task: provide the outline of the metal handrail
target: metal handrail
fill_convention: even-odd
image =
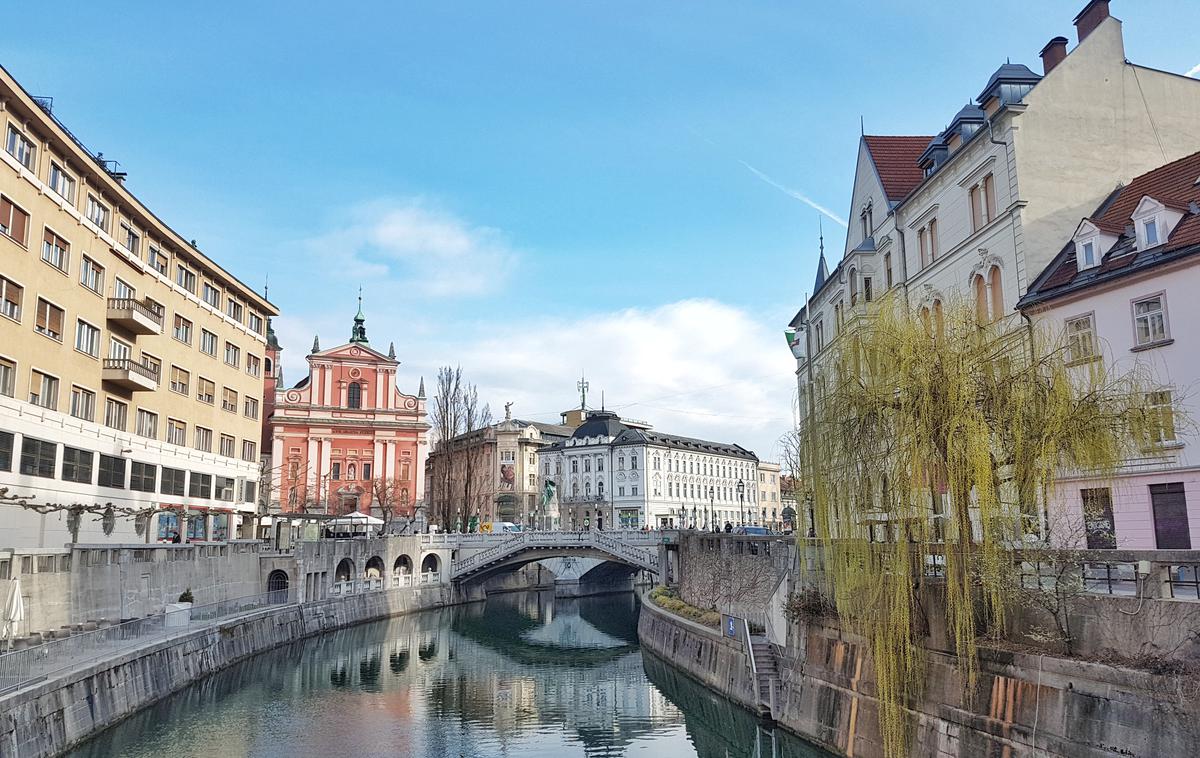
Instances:
[[[750,632],[749,621],[744,617],[742,618],[745,637],[745,645],[748,652],[748,657],[751,670],[755,677],[755,689],[757,693],[758,683],[757,679],[758,673]]]

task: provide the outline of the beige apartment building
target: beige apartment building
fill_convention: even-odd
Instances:
[[[68,542],[139,542],[158,539],[223,540],[251,526],[244,514],[256,511],[267,320],[278,309],[164,223],[126,188],[123,175],[112,171],[53,117],[49,102],[33,99],[4,69],[0,69],[0,330],[0,487],[43,507],[45,514],[17,505],[0,505],[0,548],[59,547]],[[61,506],[87,505],[92,511],[74,515]]]

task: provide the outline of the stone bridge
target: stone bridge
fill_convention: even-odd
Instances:
[[[500,571],[549,558],[570,557],[586,557],[623,565],[634,571],[639,570],[660,574],[660,550],[663,546],[677,542],[677,534],[673,532],[609,531],[587,530],[583,531],[535,531],[498,535],[429,535],[425,538],[431,546],[443,545],[457,549],[459,556],[451,563],[450,578],[457,583],[485,578]]]

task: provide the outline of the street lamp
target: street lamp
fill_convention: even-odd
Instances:
[[[710,503],[708,511],[706,514],[705,525],[705,530],[708,531],[712,530],[712,514],[715,507],[715,487],[710,486],[709,494],[710,496]]]
[[[744,499],[745,490],[746,486],[743,480],[739,478],[736,488],[739,499],[739,525],[745,526]]]

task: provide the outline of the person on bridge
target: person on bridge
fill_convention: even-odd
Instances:
[[[731,522],[727,521],[724,526],[724,531],[727,533],[732,533],[733,529],[733,526]]]

